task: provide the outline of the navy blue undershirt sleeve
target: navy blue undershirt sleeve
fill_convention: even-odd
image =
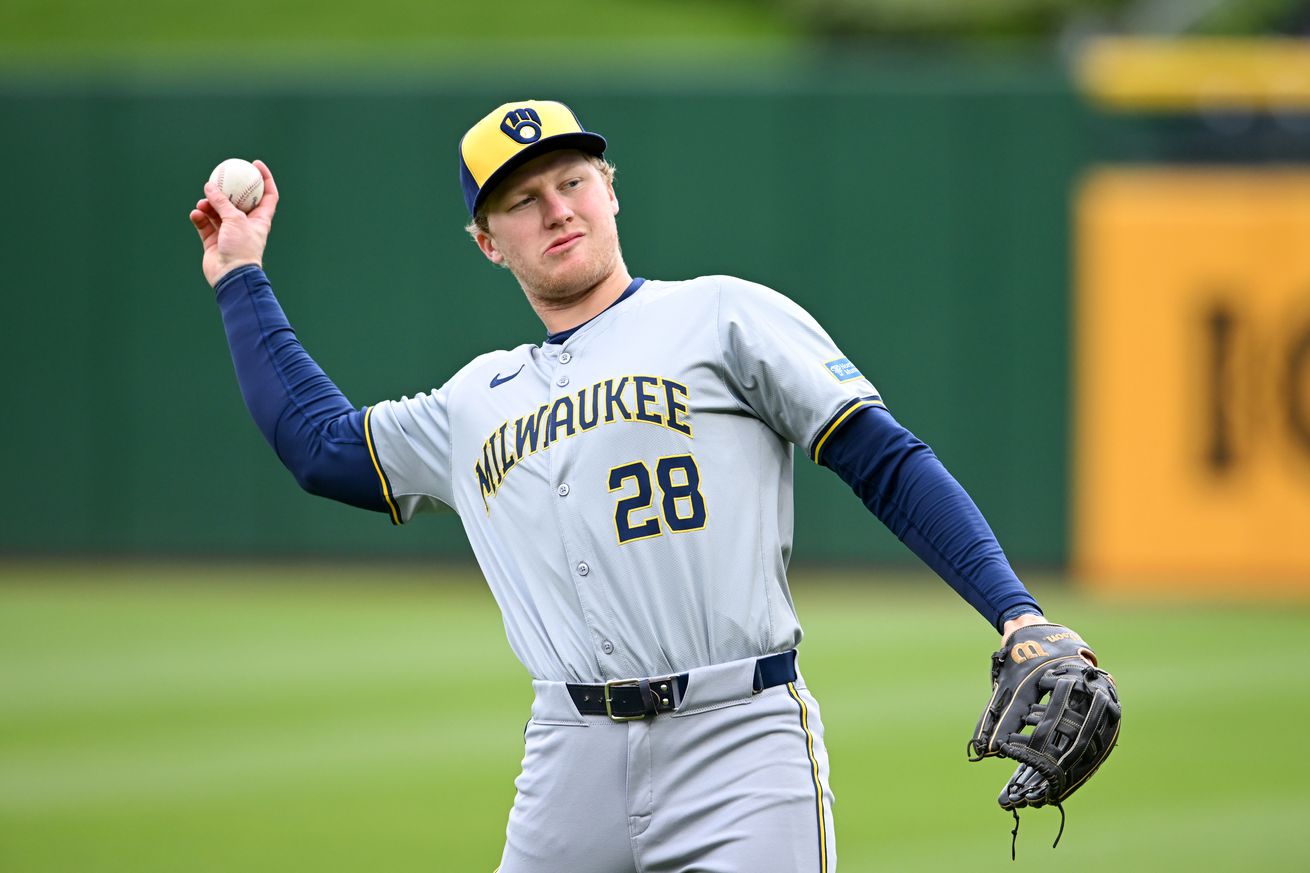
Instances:
[[[945,580],[999,631],[1008,619],[1027,613],[1042,614],[1035,600],[1014,573],[992,531],[963,487],[947,472],[930,448],[897,422],[885,408],[870,406],[859,410],[830,437],[818,461],[840,475],[871,511],[906,545]]]
[[[252,265],[234,269],[216,284],[215,291],[240,388],[251,416],[281,461],[306,491],[370,510],[389,512],[367,445],[363,409],[356,410],[299,343],[261,268]]]

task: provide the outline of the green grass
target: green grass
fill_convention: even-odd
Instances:
[[[654,60],[671,53],[717,54],[743,44],[757,48],[794,44],[794,27],[776,7],[747,0],[663,0],[658,4],[634,0],[572,0],[567,9],[529,0],[500,0],[493,6],[425,0],[374,0],[367,4],[298,0],[231,0],[220,8],[158,0],[134,0],[130,3],[95,0],[8,0],[0,6],[0,57],[10,62],[73,63],[86,61],[177,64],[203,67],[213,75],[229,75],[250,64],[277,65],[311,62],[418,63],[426,66],[458,63],[470,75],[481,77],[508,68],[522,69],[545,57],[578,65],[598,56],[610,62],[635,54]]]
[[[287,566],[250,568],[12,565],[0,569],[0,869],[8,873],[150,871],[491,871],[498,859],[530,695],[525,676],[508,651],[490,595],[465,573],[414,568]],[[1029,812],[1020,830],[1019,862],[1056,863],[1066,870],[1301,870],[1310,856],[1310,792],[1300,742],[1310,708],[1309,609],[1107,604],[1078,598],[1040,580],[1035,586],[1050,611],[1086,634],[1118,677],[1128,710],[1121,745],[1102,772],[1068,804],[1069,823],[1059,849],[1049,848],[1059,816],[1053,811]],[[792,584],[807,632],[801,664],[828,726],[841,871],[1009,871],[1009,817],[993,805],[1008,768],[998,761],[967,765],[963,748],[987,691],[987,657],[996,639],[940,582],[917,578],[861,583],[800,571]]]

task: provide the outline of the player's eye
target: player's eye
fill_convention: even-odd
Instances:
[[[563,183],[562,188],[565,189],[573,189],[580,186],[583,181],[579,178],[573,178],[575,179],[570,179]]]
[[[515,202],[509,207],[511,212],[512,211],[518,210],[530,204],[533,198],[529,196],[521,199]]]

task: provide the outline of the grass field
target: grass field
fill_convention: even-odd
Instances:
[[[533,0],[498,0],[492,19],[482,5],[424,0],[374,0],[368,5],[327,0],[229,0],[218,15],[214,9],[160,0],[8,0],[0,6],[0,70],[8,66],[93,63],[195,67],[228,72],[247,65],[282,66],[304,63],[475,65],[479,77],[506,65],[522,65],[546,59],[569,66],[601,59],[611,64],[632,55],[650,59],[783,47],[797,43],[799,26],[774,4],[761,4],[748,0],[665,0],[657,4],[634,0],[572,0],[567,15]]]
[[[491,871],[498,858],[530,698],[526,678],[509,653],[492,599],[466,571],[289,565],[256,567],[0,567],[0,869],[7,873],[150,871]],[[1069,821],[1060,848],[1050,849],[1059,816],[1053,811],[1029,812],[1020,830],[1019,862],[1059,864],[1065,870],[1289,871],[1310,869],[1310,790],[1302,743],[1310,702],[1310,609],[1108,604],[1074,598],[1056,583],[1032,582],[1050,612],[1076,626],[1098,647],[1121,684],[1127,712],[1121,746],[1102,772],[1068,804]],[[828,726],[841,871],[1009,871],[1009,817],[993,805],[1008,769],[998,761],[967,765],[963,749],[987,690],[987,658],[996,638],[940,581],[912,576],[865,584],[801,570],[792,583],[807,633],[801,664]]]

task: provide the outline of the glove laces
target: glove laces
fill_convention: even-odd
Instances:
[[[1014,827],[1011,832],[1012,836],[1012,861],[1016,860],[1017,836],[1020,822],[1020,818],[1016,807],[1010,810],[1014,818]],[[1054,802],[1053,805],[1059,810],[1061,818],[1060,825],[1057,835],[1052,845],[1053,850],[1057,847],[1062,836],[1065,824],[1065,813],[1061,802]]]

